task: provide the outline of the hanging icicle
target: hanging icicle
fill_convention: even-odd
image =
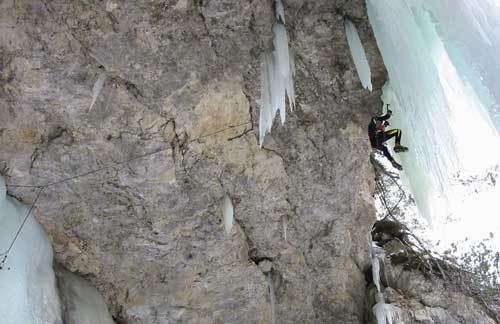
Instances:
[[[348,43],[351,53],[358,75],[363,87],[368,90],[372,92],[371,72],[364,48],[361,41],[357,30],[353,22],[346,18],[344,21],[345,29]]]
[[[275,298],[275,294],[274,287],[271,274],[271,272],[270,270],[267,274],[267,279],[269,287],[270,300],[271,312],[271,324],[275,324],[276,322],[276,308],[275,303],[276,305]]]
[[[101,72],[93,87],[92,94],[92,100],[90,105],[88,111],[91,111],[103,87],[106,80],[106,74]]]
[[[270,54],[264,54],[261,65],[261,94],[260,105],[259,128],[259,144],[262,145],[265,135],[271,131],[272,125],[276,114],[279,110],[281,123],[284,126],[286,115],[286,97],[288,100],[290,110],[294,110],[295,102],[293,79],[295,71],[293,55],[288,47],[288,38],[284,22],[284,8],[281,0],[275,2],[277,20],[273,27],[274,37],[273,41],[274,51]]]
[[[285,23],[285,19],[284,8],[283,4],[281,0],[276,0],[275,4],[276,18],[279,21],[277,22],[281,21],[284,25]]]
[[[229,196],[227,195],[223,198],[222,209],[224,222],[224,226],[226,234],[229,235],[231,231],[233,224],[234,211],[232,202]]]

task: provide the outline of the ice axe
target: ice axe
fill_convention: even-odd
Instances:
[[[392,115],[392,110],[389,109],[390,104],[386,104],[386,106],[387,114]]]

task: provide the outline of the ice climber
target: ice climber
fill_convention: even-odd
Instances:
[[[408,151],[408,148],[400,144],[401,140],[402,132],[400,129],[391,129],[386,132],[385,127],[389,125],[387,120],[391,117],[392,111],[388,109],[386,114],[382,116],[376,116],[371,119],[368,129],[368,132],[372,148],[374,148],[382,151],[385,157],[390,161],[393,166],[399,170],[402,170],[402,166],[394,160],[385,144],[385,142],[395,136],[395,143],[394,150],[396,153]]]

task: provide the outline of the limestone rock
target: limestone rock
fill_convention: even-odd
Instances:
[[[7,166],[8,184],[49,185],[37,205],[39,219],[53,241],[57,260],[68,270],[84,275],[103,294],[113,317],[120,323],[269,323],[271,316],[267,279],[256,263],[264,259],[272,259],[277,323],[363,323],[365,284],[363,272],[369,267],[369,232],[375,216],[371,194],[373,185],[366,126],[370,116],[380,109],[380,89],[386,74],[366,17],[364,1],[296,0],[284,1],[290,44],[295,53],[297,106],[283,128],[275,127],[260,150],[257,143],[260,56],[271,47],[273,18],[272,0],[150,1],[146,4],[138,1],[5,0],[0,5],[0,161]],[[360,87],[342,27],[344,14],[355,20],[371,65],[375,92],[370,93]],[[235,221],[230,235],[225,235],[219,203],[226,193],[233,199]],[[9,193],[26,201],[33,201],[35,189],[9,186]],[[89,112],[94,83],[103,72],[107,77],[93,107]]]

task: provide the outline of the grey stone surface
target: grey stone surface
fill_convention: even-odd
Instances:
[[[85,276],[99,289],[117,323],[269,323],[271,314],[267,279],[258,264],[264,260],[272,263],[271,278],[276,294],[276,323],[363,323],[366,282],[363,273],[369,266],[369,232],[375,217],[371,195],[373,185],[366,126],[369,116],[378,110],[380,90],[386,73],[368,24],[363,1],[284,1],[290,43],[296,55],[296,77],[297,109],[289,114],[284,128],[275,127],[260,150],[256,139],[257,133],[260,56],[271,47],[273,15],[271,0],[208,0],[202,1],[176,0],[131,1],[7,0],[0,2],[0,160],[8,177],[9,193],[27,202],[34,200],[36,189],[11,186],[15,184],[41,185],[80,175],[86,175],[49,186],[41,197],[36,214],[52,239],[56,258],[67,269]],[[374,90],[372,94],[361,88],[345,39],[343,16],[348,15],[358,28],[372,68]],[[235,224],[230,235],[224,233],[220,203],[226,193],[234,203]],[[108,76],[92,110],[88,112],[94,84],[103,71]]]

